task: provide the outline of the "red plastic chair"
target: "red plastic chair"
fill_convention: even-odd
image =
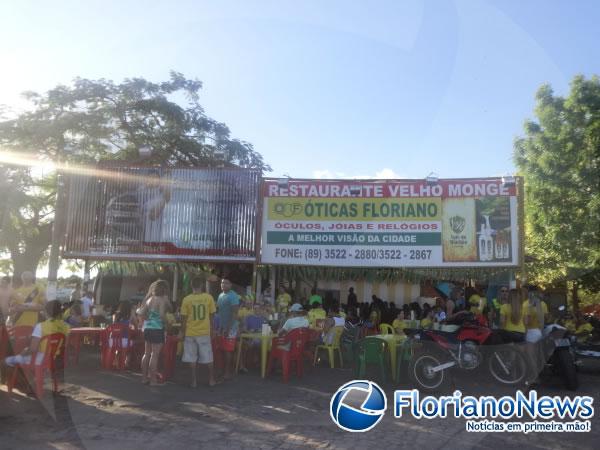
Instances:
[[[289,375],[292,362],[296,363],[297,376],[301,377],[303,373],[303,355],[306,336],[305,332],[300,329],[293,329],[284,337],[277,337],[272,339],[272,346],[267,365],[267,374],[270,374],[274,363],[277,359],[281,361],[283,373],[283,381],[287,383],[289,380]],[[281,347],[288,347],[289,344],[289,350]]]
[[[44,376],[47,370],[52,377],[53,385],[53,392],[58,392],[58,369],[63,369],[64,365],[58,356],[64,355],[66,339],[65,335],[61,333],[56,333],[45,336],[39,342],[40,347],[45,344],[46,347],[43,358],[40,364],[36,364],[37,353],[32,353],[30,363],[23,365],[17,365],[14,369],[12,375],[8,381],[7,388],[9,394],[11,394],[17,379],[18,373],[18,368],[22,369],[26,376],[35,378],[36,395],[40,400],[43,396]]]
[[[5,357],[6,357],[8,353],[9,343],[9,335],[8,331],[4,325],[0,325],[0,361],[3,361]]]
[[[110,370],[115,369],[115,359],[116,361],[116,370],[124,370],[127,359],[130,355],[133,347],[132,332],[128,324],[114,324],[107,327],[103,332],[101,336],[101,364],[102,368]],[[122,342],[123,336],[127,334],[128,344],[124,347]]]
[[[8,332],[13,354],[17,354],[21,353],[24,349],[28,347],[30,342],[32,333],[34,328],[30,326],[17,326],[9,329]]]
[[[167,335],[165,344],[162,349],[163,367],[162,377],[165,381],[172,378],[176,361],[177,346],[179,341],[178,337],[173,335]]]

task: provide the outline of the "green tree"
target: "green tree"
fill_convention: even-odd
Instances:
[[[270,170],[260,154],[255,151],[250,143],[232,138],[227,126],[207,116],[199,102],[200,81],[188,79],[179,73],[171,72],[169,80],[157,84],[141,78],[127,79],[118,84],[108,80],[92,80],[76,78],[70,86],[60,85],[44,94],[28,92],[23,95],[32,105],[27,111],[15,115],[3,110],[4,118],[0,118],[0,162],[4,161],[0,175],[11,187],[2,194],[6,200],[4,205],[0,204],[0,252],[10,252],[15,274],[35,269],[49,246],[54,215],[53,207],[56,199],[56,177],[42,180],[27,164],[25,160],[31,158],[84,165],[93,165],[102,160],[123,160],[131,163],[142,162],[139,149],[150,148],[152,153],[143,157],[143,164],[179,165],[203,167],[232,166]]]
[[[521,175],[525,178],[526,253],[534,258],[527,268],[529,277],[543,283],[570,280],[574,282],[574,301],[577,296],[577,287],[596,288],[600,283],[600,81],[597,76],[587,79],[578,75],[572,80],[568,97],[555,96],[550,86],[544,85],[536,93],[535,121],[529,120],[524,124],[525,135],[515,140],[514,159]]]

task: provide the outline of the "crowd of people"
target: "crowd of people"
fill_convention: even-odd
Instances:
[[[170,288],[166,280],[157,280],[130,300],[119,302],[114,309],[102,309],[94,303],[93,296],[86,286],[77,286],[69,301],[63,304],[57,301],[45,302],[45,293],[34,281],[33,273],[26,272],[21,275],[22,285],[15,289],[10,289],[10,280],[6,277],[0,280],[0,311],[2,322],[8,325],[33,327],[31,345],[20,354],[5,359],[6,365],[24,364],[37,350],[40,339],[46,335],[58,332],[68,334],[69,328],[87,325],[100,313],[101,320],[121,325],[123,329],[138,328],[143,332],[144,351],[141,363],[142,383],[157,386],[161,385],[158,374],[159,357],[167,335],[178,323],[178,335],[183,343],[182,361],[190,366],[191,386],[198,386],[198,365],[206,365],[208,372],[208,384],[211,386],[233,378],[233,356],[239,334],[244,331],[259,331],[263,324],[274,325],[280,337],[297,328],[310,327],[321,329],[321,343],[331,344],[336,327],[359,328],[369,334],[378,334],[382,324],[390,324],[399,335],[407,328],[429,328],[459,320],[466,314],[470,314],[482,325],[501,330],[506,341],[536,343],[541,339],[543,327],[550,319],[547,305],[541,292],[535,288],[511,289],[505,286],[499,288],[497,297],[490,302],[478,291],[472,289],[467,301],[464,288],[456,287],[446,296],[435,298],[432,304],[414,301],[399,308],[392,302],[387,302],[373,295],[370,302],[359,302],[353,288],[349,289],[345,305],[328,293],[323,298],[314,288],[308,298],[294,301],[291,293],[282,285],[274,302],[266,300],[258,301],[252,296],[241,296],[233,289],[230,279],[223,278],[220,285],[221,291],[216,300],[207,290],[206,279],[199,277],[191,279],[191,293],[183,298],[179,305],[169,299]],[[224,363],[222,373],[217,373],[214,363],[216,351],[220,352]],[[120,336],[126,347],[130,337],[126,331]],[[580,323],[572,319],[570,326],[579,331]],[[241,371],[246,370],[243,359]]]

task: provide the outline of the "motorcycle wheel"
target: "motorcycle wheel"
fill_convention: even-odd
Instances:
[[[578,377],[575,364],[574,363],[573,358],[568,348],[559,348],[555,350],[555,354],[560,374],[563,379],[565,387],[569,390],[575,391],[579,386]]]
[[[437,355],[430,353],[422,353],[420,354],[416,354],[411,360],[409,367],[409,373],[419,387],[427,391],[441,390],[446,384],[448,376],[445,369],[437,372],[432,372],[431,369],[442,364],[442,359]]]
[[[493,349],[488,359],[488,367],[491,374],[498,382],[508,385],[514,385],[523,381],[527,374],[527,363],[522,353],[510,346]]]

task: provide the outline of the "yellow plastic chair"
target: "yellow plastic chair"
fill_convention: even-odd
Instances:
[[[316,365],[319,350],[327,350],[330,367],[334,369],[335,363],[335,351],[337,350],[339,356],[340,362],[340,367],[343,367],[343,360],[340,343],[341,337],[345,327],[338,326],[340,327],[334,327],[334,338],[332,344],[322,344],[316,346],[314,356],[313,365]]]
[[[384,335],[389,334],[396,334],[395,330],[394,329],[391,325],[382,323],[382,324],[379,325],[380,333]]]

